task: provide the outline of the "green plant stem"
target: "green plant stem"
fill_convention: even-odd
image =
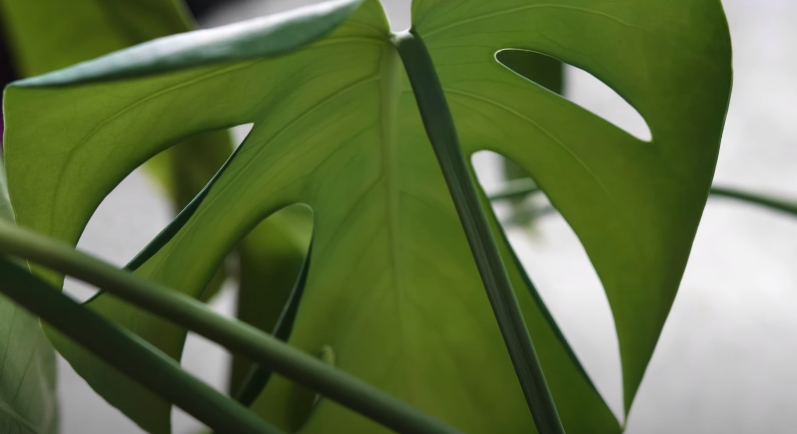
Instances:
[[[459,144],[453,119],[431,58],[420,36],[411,31],[395,36],[393,40],[401,57],[410,80],[426,131],[436,154],[472,251],[473,255],[528,405],[540,434],[554,434],[565,433],[515,295],[485,214],[481,207],[475,184]]]
[[[275,434],[281,432],[237,403],[221,394],[181,369],[178,364],[137,336],[114,325],[98,314],[74,301],[21,266],[14,264],[7,259],[0,258],[0,292],[51,325],[79,344],[84,346],[105,361],[166,400],[173,403],[218,432],[264,434]]]
[[[141,278],[77,251],[65,245],[5,223],[0,223],[0,252],[21,257],[101,288],[107,292],[197,333],[276,372],[398,432],[405,433],[454,433],[458,431],[385,392],[294,348],[259,330],[242,322],[228,319],[210,310],[205,304],[178,292]]]
[[[797,217],[797,202],[793,202],[764,195],[746,192],[729,188],[714,186],[711,190],[711,195],[717,197],[723,197],[730,198],[757,205],[789,214]]]
[[[517,199],[542,191],[535,182],[528,178],[520,178],[505,182],[500,190],[489,195],[488,197],[490,201],[510,200]]]
[[[757,205],[774,210],[797,216],[797,202],[787,200],[725,187],[714,186],[710,190],[710,195],[716,197],[722,197],[729,198]],[[535,194],[543,191],[530,179],[526,178],[511,181],[506,183],[499,191],[489,195],[491,201],[509,200]]]

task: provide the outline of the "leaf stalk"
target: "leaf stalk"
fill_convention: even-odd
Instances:
[[[6,258],[0,258],[0,292],[57,329],[62,333],[89,350],[109,364],[149,389],[162,398],[175,404],[217,432],[224,432],[248,434],[280,434],[279,430],[249,411],[244,407],[221,394],[180,368],[178,364],[145,341],[132,333],[120,328],[98,314],[74,301],[40,278],[30,273],[24,266],[16,265]]]
[[[793,216],[797,216],[797,202],[756,193],[749,192],[732,188],[717,186],[713,186],[710,190],[710,196],[728,198],[782,212]],[[488,197],[490,201],[497,201],[515,199],[542,192],[542,190],[529,178],[519,179],[508,182],[499,190],[489,195]]]
[[[526,400],[540,434],[560,434],[564,431],[516,297],[477,193],[473,178],[459,144],[454,122],[430,55],[419,35],[412,30],[394,36],[393,41],[402,59],[411,83],[426,131],[435,152],[472,251],[477,266]]]

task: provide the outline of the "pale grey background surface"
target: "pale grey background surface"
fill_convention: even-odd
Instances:
[[[716,199],[708,205],[679,294],[628,421],[628,433],[792,433],[797,425],[797,267],[797,221],[760,209]],[[716,178],[718,183],[797,197],[797,25],[797,2],[786,0],[724,0],[735,48],[735,87]],[[608,305],[600,284],[578,240],[560,216],[541,219],[535,231],[511,230],[514,245],[559,323],[597,385],[617,414],[622,403],[618,349]],[[131,258],[169,221],[168,205],[140,171],[133,174],[108,197],[92,220],[78,246],[121,265]],[[100,398],[61,359],[59,380],[64,434],[135,433],[142,432]],[[570,69],[567,82],[569,98],[637,134],[644,134],[644,123],[624,102],[587,74]],[[230,361],[224,352],[206,341],[192,336],[185,347],[185,367],[221,390],[225,385],[223,369]],[[213,26],[274,12],[313,1],[245,0],[217,12],[202,25]],[[496,188],[500,177],[494,157],[480,154],[477,159],[482,181],[488,190]],[[387,0],[394,28],[407,27],[409,12],[408,0]],[[194,433],[202,426],[177,410],[173,421],[176,434]],[[235,294],[228,289],[213,303],[220,312],[231,313]],[[69,281],[68,290],[84,299],[90,292]]]

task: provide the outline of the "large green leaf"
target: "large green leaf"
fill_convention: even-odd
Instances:
[[[535,179],[577,233],[605,287],[614,316],[620,345],[626,410],[630,407],[677,290],[713,177],[731,86],[730,36],[719,0],[682,0],[665,2],[572,0],[553,3],[521,0],[482,3],[416,0],[413,12],[418,30],[426,38],[445,88],[467,150],[490,149],[515,161]],[[651,143],[643,142],[582,109],[511,74],[498,75],[500,67],[488,57],[507,47],[545,53],[592,73],[624,97],[646,120],[653,136]]]
[[[0,432],[10,434],[55,434],[58,430],[58,416],[55,389],[56,368],[54,351],[41,330],[38,319],[0,295]],[[5,175],[1,157],[0,159],[0,219],[14,221],[14,216],[8,198],[5,182]]]
[[[252,132],[189,221],[169,243],[136,272],[196,297],[226,254],[262,219],[292,203],[306,203],[314,212],[314,244],[309,275],[290,343],[313,354],[326,345],[334,351],[336,365],[469,432],[532,432],[534,428],[447,189],[428,140],[379,3],[367,0],[329,36],[297,51],[344,20],[359,2],[339,1],[275,17],[208,31],[166,38],[55,73],[17,83],[6,92],[10,190],[21,224],[73,244],[102,198],[134,167],[181,138],[224,126],[254,122]],[[615,314],[622,352],[627,405],[631,402],[678,285],[709,188],[730,89],[730,42],[721,6],[717,0],[632,1],[570,0],[554,4],[525,0],[418,2],[414,6],[414,25],[428,45],[453,111],[465,152],[493,149],[515,160],[537,180],[581,238],[605,286]],[[613,433],[621,430],[516,265],[506,242],[499,240],[520,303],[566,429],[571,433]],[[494,54],[505,47],[540,51],[593,73],[628,99],[647,120],[655,139],[647,144],[496,63]],[[132,385],[119,386],[119,376],[64,341],[59,347],[95,388],[149,430],[166,431],[165,405]],[[179,354],[185,333],[103,295],[90,304],[175,357]],[[287,430],[303,424],[302,392],[276,376],[252,408]],[[322,399],[305,425],[306,432],[369,432],[381,430],[371,422]]]

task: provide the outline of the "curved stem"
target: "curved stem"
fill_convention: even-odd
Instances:
[[[471,174],[459,144],[454,122],[428,50],[418,35],[411,31],[393,37],[393,41],[402,59],[409,78],[428,137],[433,147],[470,246],[479,272],[528,405],[540,434],[558,434],[564,431],[516,297],[485,214],[481,206]]]
[[[488,198],[491,201],[511,200],[525,197],[525,196],[542,191],[532,179],[528,178],[521,178],[505,182],[500,190],[489,195]]]
[[[797,202],[793,202],[764,195],[757,194],[724,187],[720,187],[714,186],[710,191],[712,196],[730,198],[757,205],[796,216],[797,216]]]
[[[713,186],[710,190],[710,196],[730,198],[778,211],[797,216],[797,202],[739,190],[727,187]],[[525,178],[511,181],[506,183],[502,189],[488,196],[489,200],[494,201],[508,200],[522,197],[538,193],[543,191],[531,179]]]
[[[210,310],[205,304],[178,292],[141,278],[72,249],[68,246],[4,223],[0,223],[0,252],[15,255],[94,285],[113,295],[193,331],[284,376],[325,396],[395,431],[405,433],[454,433],[458,431],[381,390],[296,349],[261,331],[240,321],[228,319]]]
[[[219,393],[180,368],[178,364],[137,336],[112,324],[105,318],[73,300],[22,267],[0,257],[0,292],[37,316],[120,371],[166,400],[173,403],[218,432],[226,432],[260,434],[275,434],[281,432],[237,403]]]

